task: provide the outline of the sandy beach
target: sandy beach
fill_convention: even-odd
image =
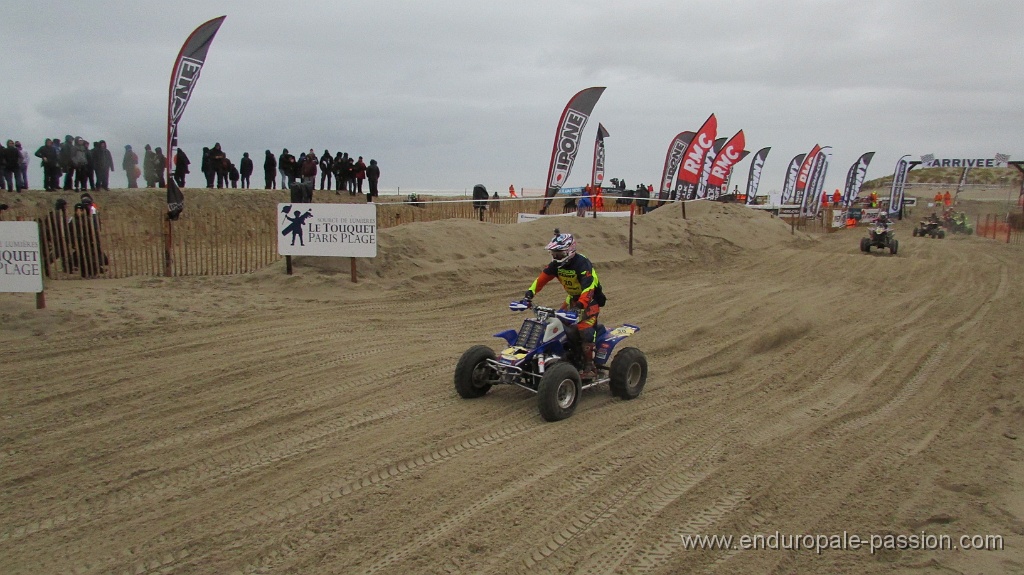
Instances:
[[[351,283],[347,259],[295,258],[295,275],[285,275],[283,261],[248,275],[49,282],[42,311],[31,294],[0,294],[0,572],[5,574],[310,573],[564,574],[793,573],[1024,573],[1024,333],[1024,248],[974,237],[952,236],[939,240],[910,237],[914,220],[898,223],[899,255],[859,253],[860,228],[813,236],[741,206],[697,203],[686,210],[662,209],[637,219],[634,255],[627,253],[628,218],[563,219],[504,225],[465,220],[412,223],[379,231],[379,257],[358,262],[359,282]],[[479,400],[460,400],[453,387],[453,368],[464,350],[479,343],[501,348],[495,332],[518,327],[524,317],[507,311],[549,259],[543,249],[555,224],[577,235],[580,250],[595,262],[608,298],[601,322],[641,326],[628,343],[645,351],[651,370],[645,391],[634,401],[615,399],[605,386],[586,391],[574,416],[559,423],[542,422],[532,393],[501,385]],[[860,549],[856,550],[686,549],[684,535],[899,535],[998,536],[1002,550]],[[554,306],[563,292],[553,283],[536,300]]]

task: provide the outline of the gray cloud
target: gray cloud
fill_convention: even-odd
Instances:
[[[346,151],[381,161],[385,189],[465,189],[479,182],[503,191],[508,186],[542,187],[558,115],[571,94],[590,85],[608,86],[583,137],[591,139],[599,121],[608,128],[608,177],[624,177],[629,184],[657,182],[670,139],[681,130],[694,130],[714,111],[723,136],[744,129],[749,150],[772,145],[761,189],[780,189],[787,160],[818,143],[834,147],[827,188],[840,187],[847,167],[864,151],[877,151],[868,178],[887,175],[902,154],[983,157],[1002,151],[1024,159],[1017,147],[1024,118],[1020,33],[1013,16],[1018,3],[1008,1],[756,1],[521,2],[507,6],[459,0],[442,3],[379,1],[281,3],[264,1],[135,3],[95,0],[85,3],[11,4],[0,23],[5,38],[13,39],[0,70],[13,98],[0,106],[0,137],[19,139],[33,149],[47,136],[71,134],[110,141],[112,147],[164,143],[169,69],[185,36],[202,21],[225,13],[228,17],[214,43],[197,89],[181,123],[181,145],[196,158],[202,147],[219,140],[232,158],[283,148]],[[591,157],[581,152],[569,185],[585,182]],[[742,186],[748,163],[742,162],[733,181]]]

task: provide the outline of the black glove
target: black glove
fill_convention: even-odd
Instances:
[[[535,295],[533,291],[528,289],[525,293],[524,298],[525,301],[532,301],[532,300],[534,296]]]

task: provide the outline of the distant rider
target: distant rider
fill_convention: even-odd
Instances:
[[[595,327],[601,307],[606,301],[597,273],[589,259],[576,251],[577,246],[573,234],[561,233],[556,228],[554,237],[545,248],[550,252],[552,259],[525,293],[525,300],[529,302],[550,280],[557,278],[568,294],[560,309],[582,310],[581,318],[577,325],[581,340],[585,366],[579,374],[583,380],[593,379],[597,373],[594,358],[596,331]]]

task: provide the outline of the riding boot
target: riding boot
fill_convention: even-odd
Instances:
[[[597,375],[597,369],[594,360],[594,354],[595,344],[591,343],[584,343],[582,346],[584,366],[580,374],[581,380],[593,380]]]

